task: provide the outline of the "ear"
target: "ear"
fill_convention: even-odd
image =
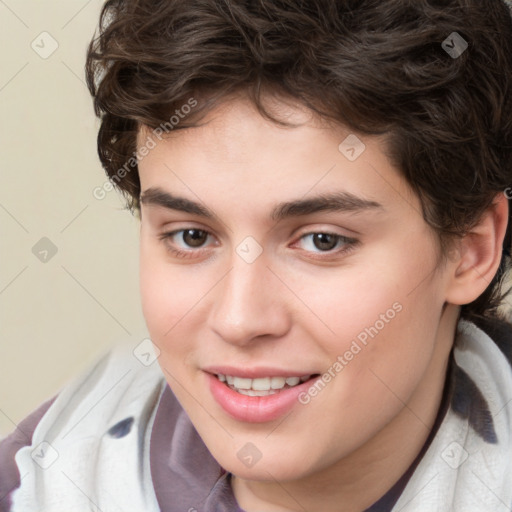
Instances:
[[[453,304],[461,305],[470,303],[478,298],[490,284],[499,267],[502,255],[503,243],[506,232],[508,220],[508,200],[505,194],[499,193],[495,198],[492,204],[484,213],[477,224],[458,242],[457,247],[452,253],[454,257],[450,258],[452,271],[448,287],[446,301]]]

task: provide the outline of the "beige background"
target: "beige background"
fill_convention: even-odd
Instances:
[[[110,192],[102,202],[92,197],[93,188],[103,185],[105,178],[96,154],[96,133],[98,125],[84,80],[84,64],[86,47],[96,28],[102,0],[0,0],[1,69],[0,74],[0,142],[2,151],[0,201],[0,232],[1,248],[0,271],[0,437],[13,430],[16,424],[39,404],[51,396],[115,342],[126,339],[135,344],[147,335],[138,299],[138,225],[115,192]],[[32,252],[33,245],[46,236],[57,248],[57,253],[42,263]],[[42,58],[31,46],[33,40],[36,49],[46,58]],[[59,47],[48,57],[54,45]]]
[[[0,231],[1,249],[0,272],[0,437],[13,430],[18,422],[43,401],[51,396],[115,342],[125,340],[136,345],[147,335],[140,308],[138,285],[138,257],[137,222],[123,207],[123,202],[114,191],[101,201],[93,198],[92,190],[106,181],[96,154],[96,134],[98,126],[83,76],[86,47],[96,27],[102,0],[0,0],[0,37],[1,49],[0,96],[0,142],[2,151],[0,201]],[[45,236],[57,247],[57,253],[42,263],[31,250]],[[56,43],[58,47],[52,54],[48,54]]]

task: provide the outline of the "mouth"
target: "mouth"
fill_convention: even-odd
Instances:
[[[240,375],[233,375],[234,371],[222,373],[220,371],[210,372],[206,371],[205,374],[208,380],[209,388],[213,398],[225,413],[236,420],[247,423],[259,423],[268,422],[279,418],[290,412],[295,407],[300,406],[298,398],[303,393],[320,377],[319,373],[310,374],[282,375],[273,371],[271,375],[265,376],[262,371],[258,371],[256,376],[249,376],[251,372],[238,372]]]
[[[226,375],[220,373],[215,375],[220,382],[224,383],[232,390],[243,395],[255,397],[261,397],[276,394],[284,390],[292,388],[311,379],[320,374],[287,377],[279,376],[270,377],[248,378]]]

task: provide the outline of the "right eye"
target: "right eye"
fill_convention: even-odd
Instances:
[[[170,252],[179,257],[194,257],[194,253],[202,252],[206,244],[213,241],[213,235],[206,230],[194,228],[188,228],[165,233],[159,236],[159,239],[163,241]]]

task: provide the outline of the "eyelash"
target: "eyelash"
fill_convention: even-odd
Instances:
[[[315,231],[305,233],[299,237],[298,241],[305,239],[306,237],[318,234],[328,235],[336,237],[337,243],[343,243],[342,249],[325,251],[305,251],[316,256],[312,256],[313,259],[328,259],[328,257],[345,255],[359,245],[359,240],[328,231]],[[160,241],[164,242],[168,251],[174,256],[178,258],[192,258],[200,256],[208,248],[200,247],[196,249],[182,250],[172,246],[168,242],[175,236],[186,231],[201,231],[205,233],[207,237],[213,236],[209,231],[197,228],[185,228],[179,230],[163,233],[158,237]],[[324,254],[326,256],[317,256]]]

